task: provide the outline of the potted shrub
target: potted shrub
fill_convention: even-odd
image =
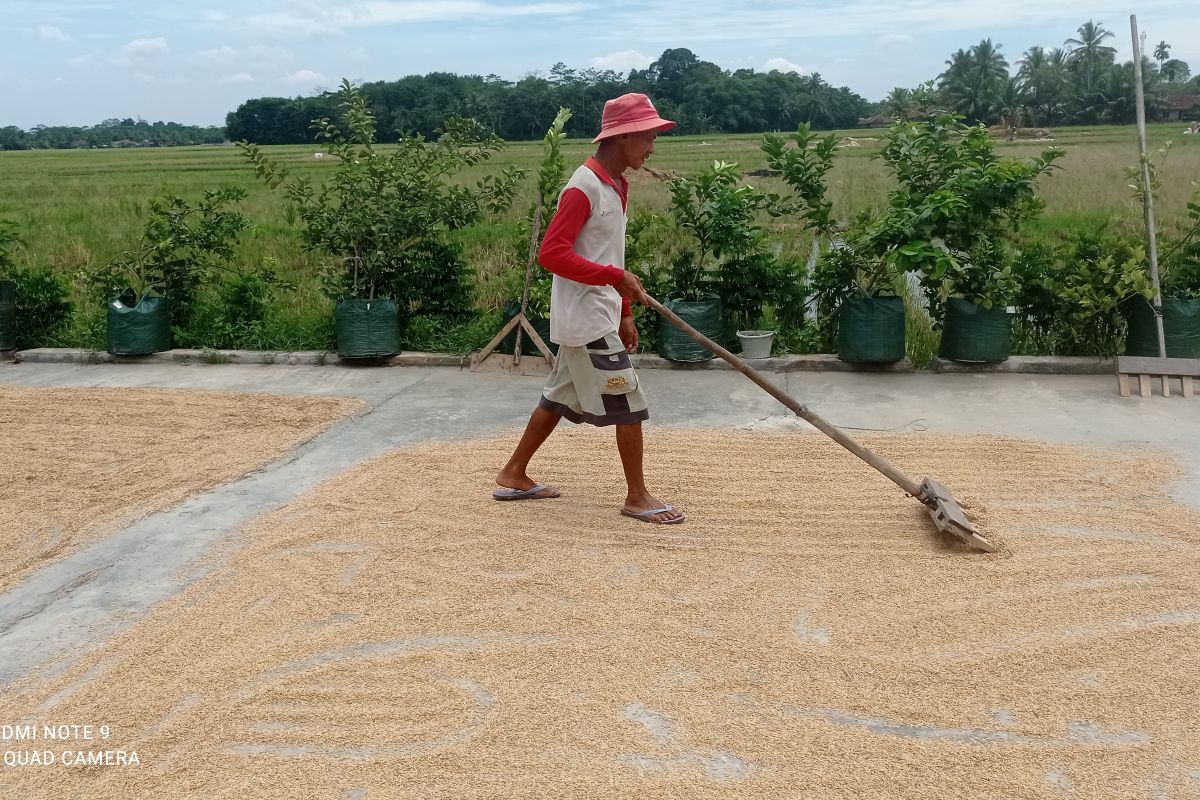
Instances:
[[[1195,190],[1187,205],[1188,224],[1178,239],[1162,248],[1161,267],[1162,315],[1167,358],[1200,358],[1200,185],[1193,183]],[[1143,297],[1133,299],[1128,306],[1129,332],[1125,350],[1127,355],[1159,357],[1160,353],[1155,315],[1152,303],[1152,293],[1148,291]],[[1158,174],[1155,169],[1152,173],[1152,183]]]
[[[118,255],[102,266],[84,273],[85,281],[106,304],[106,344],[108,352],[123,355],[143,355],[172,349],[173,333],[188,324],[201,286],[219,271],[229,268],[238,234],[250,225],[245,216],[226,207],[245,198],[245,191],[237,187],[225,187],[208,192],[194,205],[179,197],[169,195],[153,200],[145,230],[137,248]]]
[[[931,119],[912,122],[896,121],[889,129],[882,156],[899,183],[890,195],[887,215],[868,227],[866,235],[873,252],[893,263],[897,274],[916,273],[928,300],[931,320],[943,329],[940,356],[954,360],[990,362],[1007,360],[1011,339],[1011,320],[1006,310],[1019,289],[1013,266],[1014,255],[1006,237],[1043,208],[1036,196],[1037,179],[1049,172],[1063,151],[1052,147],[1029,161],[997,157],[991,137],[982,125],[967,126],[955,115],[944,114]]]
[[[869,243],[858,233],[850,233],[834,242],[817,263],[811,280],[820,318],[833,321],[836,328],[836,344],[838,359],[853,363],[892,363],[905,358],[905,312],[903,299],[897,293],[897,279],[890,268],[890,262],[873,254]]]
[[[0,220],[0,351],[16,349],[16,282],[6,279],[10,270],[15,266],[13,250],[18,241],[15,224],[8,220]]]
[[[397,354],[403,328],[410,317],[427,316],[453,321],[473,314],[471,270],[450,233],[480,219],[486,211],[499,212],[509,205],[524,171],[508,167],[467,187],[453,180],[461,170],[481,164],[504,146],[498,137],[485,133],[473,119],[449,118],[435,141],[414,134],[401,134],[394,149],[376,146],[376,121],[363,94],[345,80],[338,95],[343,116],[339,124],[323,118],[313,123],[334,167],[326,184],[315,188],[307,179],[296,177],[252,143],[237,143],[258,174],[272,188],[282,187],[302,227],[304,247],[324,258],[321,275],[323,290],[335,301],[339,357],[372,358]]]
[[[1076,235],[1060,245],[1030,245],[1021,249],[1015,262],[1021,287],[1017,302],[1018,315],[1013,321],[1020,326],[1020,338],[1031,351],[1059,355],[1117,355],[1126,337],[1128,308],[1144,303],[1152,294],[1149,277],[1144,267],[1145,248],[1118,236],[1099,231]],[[1157,339],[1155,334],[1154,345],[1157,353]]]
[[[763,232],[754,219],[758,211],[773,208],[777,199],[747,185],[739,185],[741,175],[737,164],[718,161],[695,177],[672,180],[670,212],[678,227],[689,236],[689,246],[674,256],[665,282],[666,297],[664,305],[714,341],[726,341],[725,307],[728,302],[742,328],[762,315],[763,303],[771,299],[771,289],[778,270],[774,256],[766,250]],[[694,342],[666,320],[659,319],[659,354],[673,361],[690,362],[710,360],[715,354]]]

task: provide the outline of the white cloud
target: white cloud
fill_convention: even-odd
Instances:
[[[435,3],[424,0],[372,0],[344,5],[327,7],[304,3],[299,8],[251,16],[231,21],[235,27],[252,29],[264,34],[285,39],[307,39],[335,36],[350,28],[410,23],[512,18],[528,16],[560,16],[576,14],[585,10],[586,6],[580,2],[543,2],[508,4],[483,0],[445,0]]]
[[[806,75],[813,73],[816,70],[812,67],[800,65],[781,57],[776,57],[768,60],[762,65],[761,71],[766,72],[774,71],[785,72],[791,72]]]
[[[170,49],[164,37],[156,37],[155,38],[135,39],[124,46],[121,50],[117,62],[123,64],[142,63],[160,59],[170,54]]]
[[[370,60],[370,56],[367,50],[362,47],[358,47],[347,53],[347,57],[351,62],[358,63],[364,63]]]
[[[654,61],[654,57],[647,56],[636,50],[625,50],[589,59],[589,66],[602,70],[612,70],[623,73],[633,69],[645,69]]]
[[[242,56],[233,48],[229,46],[221,46],[221,47],[199,51],[197,54],[200,58],[207,62],[219,65],[229,65],[238,62]]]
[[[66,34],[56,26],[52,25],[42,25],[37,28],[37,36],[40,40],[50,42],[64,42],[71,41],[72,37]]]
[[[182,75],[177,74],[173,76],[169,77],[151,74],[139,70],[132,73],[134,78],[145,83],[152,84],[160,84],[181,85],[187,83],[187,79]]]
[[[311,86],[329,82],[329,78],[320,73],[307,69],[303,69],[281,78],[281,82],[292,84],[305,84]]]
[[[915,43],[915,38],[907,34],[893,33],[889,33],[878,37],[876,40],[876,44],[881,47],[893,47]]]
[[[238,84],[254,82],[255,79],[249,74],[245,72],[240,72],[235,74],[224,76],[220,79],[220,83],[225,84]]]
[[[89,68],[101,63],[103,59],[99,53],[93,52],[70,58],[67,62],[69,66],[80,68]]]
[[[281,63],[292,59],[292,54],[283,48],[275,46],[265,45],[254,45],[246,48],[243,52],[246,58],[256,61],[267,63]]]

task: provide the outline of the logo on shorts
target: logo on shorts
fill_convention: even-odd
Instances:
[[[625,389],[629,384],[628,380],[624,377],[614,377],[607,380],[607,388],[611,390],[618,389]]]

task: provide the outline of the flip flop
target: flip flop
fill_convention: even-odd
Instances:
[[[642,521],[657,524],[678,524],[685,521],[686,516],[682,515],[678,518],[663,520],[655,520],[650,518],[657,514],[674,511],[673,505],[665,503],[663,507],[650,509],[640,512],[633,512],[624,508],[620,509],[622,514]]]
[[[521,490],[513,488],[502,487],[493,491],[494,499],[503,501],[533,499],[550,499],[560,497],[560,491],[543,483],[538,483],[526,490]],[[551,490],[553,494],[540,494],[546,490]]]

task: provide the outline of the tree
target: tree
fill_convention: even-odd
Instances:
[[[1077,29],[1078,38],[1068,38],[1063,44],[1069,51],[1068,61],[1083,75],[1082,87],[1085,92],[1091,92],[1096,79],[1103,68],[1112,64],[1116,54],[1115,48],[1102,44],[1105,40],[1115,37],[1113,33],[1104,28],[1102,24],[1089,20]]]
[[[1191,74],[1189,65],[1185,62],[1179,59],[1168,59],[1161,64],[1160,73],[1163,79],[1168,82],[1186,82],[1189,78]]]
[[[990,39],[985,39],[967,51],[961,49],[955,52],[947,62],[948,68],[941,76],[940,87],[948,98],[953,109],[972,122],[987,122],[994,118],[1008,77],[1008,63],[999,49]]]
[[[1160,41],[1154,51],[1154,58],[1161,64],[1169,59],[1169,53],[1170,45],[1164,41]]]

